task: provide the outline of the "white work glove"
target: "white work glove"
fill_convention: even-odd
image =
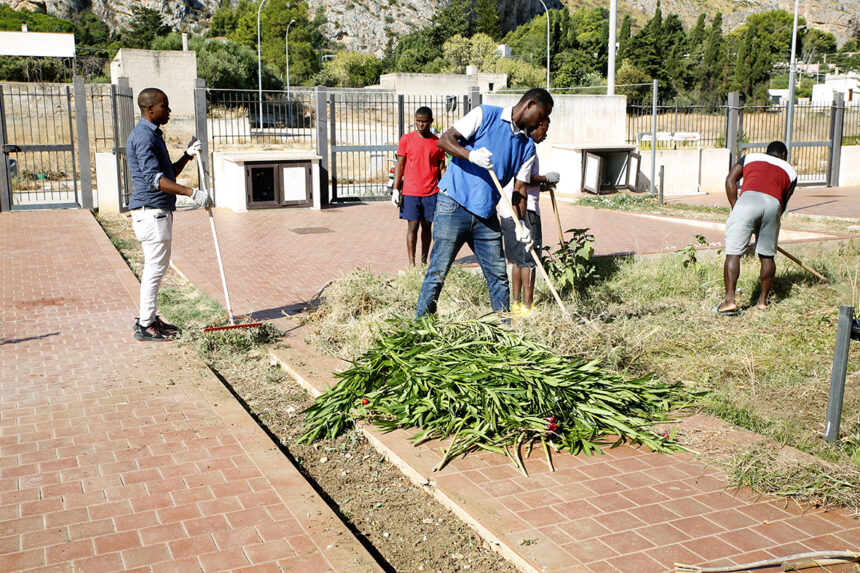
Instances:
[[[213,205],[212,199],[206,191],[196,188],[193,191],[191,198],[197,205],[206,209],[210,209]]]
[[[468,157],[470,162],[480,167],[487,169],[493,168],[491,157],[493,155],[487,148],[483,147],[481,148],[470,151]]]
[[[202,147],[202,142],[195,137],[191,137],[193,138],[190,140],[184,153],[190,158],[197,156],[200,152]]]
[[[397,189],[392,188],[392,192],[391,201],[394,206],[399,207],[401,203],[401,195],[399,190]]]
[[[525,222],[523,220],[519,220],[519,225],[516,229],[516,238],[518,242],[522,243],[526,251],[530,251],[534,244],[531,234],[530,230],[525,226]]]
[[[553,185],[559,182],[560,177],[558,172],[548,172],[544,175],[547,184]]]

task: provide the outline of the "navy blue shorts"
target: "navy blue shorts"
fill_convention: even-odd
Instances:
[[[429,196],[401,196],[400,215],[400,219],[414,221],[423,219],[429,222],[433,222],[437,199],[437,193]]]

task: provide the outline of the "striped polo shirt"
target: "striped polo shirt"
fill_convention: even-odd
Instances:
[[[741,158],[739,162],[743,167],[743,179],[741,193],[748,191],[755,191],[775,197],[785,209],[785,197],[797,179],[797,175],[794,169],[784,160],[765,153],[749,153]]]

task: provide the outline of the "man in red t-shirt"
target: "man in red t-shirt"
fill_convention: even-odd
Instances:
[[[397,161],[394,174],[392,202],[400,208],[400,218],[408,222],[406,242],[410,267],[414,266],[418,229],[421,228],[421,262],[426,265],[432,235],[431,228],[435,211],[438,188],[438,183],[445,169],[445,153],[437,147],[438,138],[430,129],[433,121],[432,110],[427,107],[420,107],[415,114],[414,123],[416,130],[403,136],[400,140],[397,151]]]
[[[765,153],[749,153],[733,166],[726,180],[726,194],[732,208],[726,223],[725,235],[726,257],[724,265],[725,296],[723,302],[712,309],[716,313],[733,316],[739,312],[735,297],[735,289],[740,270],[740,258],[745,252],[752,234],[756,234],[756,252],[760,259],[760,294],[757,305],[758,309],[767,309],[768,296],[775,274],[775,257],[780,226],[780,218],[796,186],[797,176],[793,168],[786,162],[787,148],[782,141],[774,141],[769,144]],[[738,193],[738,182],[743,180],[740,197]]]

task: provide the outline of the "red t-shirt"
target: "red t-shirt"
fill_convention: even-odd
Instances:
[[[437,145],[438,137],[432,133],[426,138],[422,137],[416,130],[403,136],[400,140],[396,154],[406,158],[401,189],[401,195],[420,196],[429,196],[438,192],[438,182],[441,176],[439,163],[445,159],[445,153]]]
[[[781,205],[785,209],[785,198],[792,185],[797,179],[797,174],[789,164],[781,159],[764,153],[749,153],[741,158],[739,162],[743,167],[743,179],[741,193],[748,191],[756,191],[770,195],[779,200]]]

